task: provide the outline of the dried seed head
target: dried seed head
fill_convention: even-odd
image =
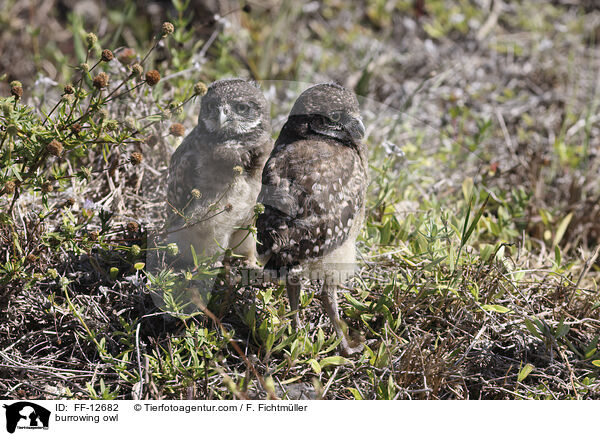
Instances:
[[[21,82],[15,80],[10,83],[10,89],[11,95],[12,95],[18,100],[22,97],[23,93],[23,90]]]
[[[139,152],[133,152],[130,157],[130,161],[133,165],[137,165],[141,163],[143,159],[143,155]]]
[[[82,72],[86,73],[89,72],[90,68],[89,64],[87,63],[81,63],[80,66],[79,66],[82,71]]]
[[[175,243],[169,243],[167,246],[167,251],[170,256],[175,256],[179,253],[179,249],[177,244]]]
[[[136,120],[133,117],[129,116],[127,118],[126,116],[124,123],[126,127],[130,130],[135,131],[137,128],[136,124]]]
[[[88,236],[91,241],[96,241],[98,239],[99,235],[100,234],[96,231],[92,231],[88,233]]]
[[[108,85],[109,79],[109,75],[104,72],[102,72],[93,78],[93,86],[97,89],[99,90],[106,87]]]
[[[200,96],[204,96],[207,92],[208,89],[205,83],[204,83],[200,81],[194,85],[194,94]]]
[[[41,189],[43,193],[49,193],[53,191],[54,189],[51,182],[47,181],[42,184]]]
[[[11,87],[11,94],[18,100],[22,97],[23,93],[23,91],[22,87]]]
[[[173,115],[178,116],[182,114],[183,112],[183,107],[182,105],[175,102],[171,102],[170,104],[169,102],[169,108],[171,111]]]
[[[135,63],[132,67],[132,74],[138,77],[141,77],[143,73],[143,68],[139,63]]]
[[[131,233],[136,233],[139,229],[139,224],[136,222],[132,221],[127,223],[127,230]]]
[[[71,132],[76,135],[77,135],[81,132],[82,128],[81,124],[77,123],[76,123],[70,126],[70,128]]]
[[[110,120],[106,120],[104,126],[106,130],[112,132],[112,131],[116,131],[118,127],[118,123],[117,120],[111,119]]]
[[[265,209],[265,208],[264,204],[260,203],[256,203],[256,204],[254,207],[254,211],[255,215],[260,215],[264,213]]]
[[[63,89],[65,95],[66,94],[73,94],[75,91],[74,86],[73,88],[72,84],[66,84]]]
[[[164,38],[174,32],[174,27],[172,23],[168,22],[164,22],[162,25],[162,37]]]
[[[131,254],[135,257],[139,256],[141,252],[141,248],[137,245],[135,244],[131,246]]]
[[[63,146],[62,143],[57,140],[52,140],[51,142],[47,144],[45,148],[47,152],[51,155],[58,157],[62,154],[63,150]]]
[[[104,119],[108,118],[109,114],[107,109],[103,108],[98,111],[98,116],[99,114],[100,119]]]
[[[114,59],[114,56],[111,50],[107,49],[104,49],[102,52],[101,56],[101,60],[105,62],[108,62]]]
[[[151,70],[146,73],[145,78],[146,78],[146,82],[150,87],[154,86],[159,82],[161,78],[160,73],[156,70]]]
[[[61,98],[61,100],[65,103],[70,105],[71,104],[74,102],[75,98],[73,94],[64,94]]]
[[[66,204],[69,206],[73,206],[75,203],[76,202],[74,198],[71,197],[66,200]]]
[[[1,104],[1,109],[3,113],[3,115],[7,118],[12,114],[13,110],[13,104],[12,104],[8,101],[3,101]]]
[[[177,137],[181,137],[185,135],[185,127],[180,123],[175,123],[170,126],[169,130],[170,134]]]
[[[15,182],[11,181],[13,180],[9,180],[4,183],[3,192],[4,193],[9,194],[13,194],[15,190],[16,186]]]
[[[32,263],[36,261],[39,258],[32,253],[28,253],[30,254],[27,254],[26,259],[29,263]]]
[[[239,175],[243,174],[244,170],[242,166],[238,165],[237,165],[233,167],[233,171],[235,175]]]
[[[96,35],[93,33],[91,32],[86,35],[86,40],[88,47],[88,49],[90,49],[97,43],[98,39]]]
[[[233,208],[233,205],[231,203],[227,203],[224,209],[225,209],[226,212],[231,212]]]
[[[191,190],[191,194],[194,199],[200,199],[202,195],[202,194],[199,190],[194,188],[194,189]]]

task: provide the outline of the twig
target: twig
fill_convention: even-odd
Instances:
[[[482,41],[489,34],[496,24],[503,6],[502,0],[494,0],[493,8],[486,20],[477,33],[476,38],[478,41]]]
[[[335,379],[339,369],[339,367],[336,367],[333,374],[328,381],[326,385],[322,394],[323,399],[324,398],[332,383]]]

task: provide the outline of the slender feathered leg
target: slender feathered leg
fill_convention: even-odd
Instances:
[[[320,296],[322,304],[327,313],[337,335],[341,339],[340,346],[341,355],[348,356],[357,353],[363,350],[364,346],[362,343],[356,346],[350,346],[350,345],[342,327],[342,322],[339,316],[337,298],[337,285],[324,283]]]
[[[301,283],[298,277],[288,275],[286,279],[286,288],[288,299],[289,299],[291,312],[293,312],[292,325],[294,331],[297,331],[301,326],[299,315],[299,304],[301,288]]]

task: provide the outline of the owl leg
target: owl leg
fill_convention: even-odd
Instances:
[[[252,234],[249,234],[249,230],[241,229],[232,234],[229,244],[235,254],[244,256],[244,265],[249,268],[258,268],[257,263],[257,259],[256,242]]]
[[[357,353],[363,350],[364,346],[365,345],[361,344],[354,346],[350,345],[342,327],[343,323],[339,316],[337,298],[337,285],[329,284],[325,280],[320,297],[322,304],[329,317],[337,336],[341,339],[340,348],[342,355],[347,356]]]
[[[288,275],[286,279],[286,288],[288,299],[289,299],[291,312],[293,312],[292,325],[294,331],[297,331],[301,326],[299,315],[299,304],[301,288],[301,283],[299,278],[295,276]]]

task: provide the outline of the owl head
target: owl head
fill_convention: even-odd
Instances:
[[[291,111],[289,119],[307,120],[309,130],[313,133],[334,138],[343,142],[358,144],[364,138],[365,130],[360,114],[357,98],[353,92],[335,83],[321,83],[313,86],[304,91],[297,99]]]
[[[211,84],[201,102],[201,107],[198,122],[214,139],[223,140],[247,135],[257,132],[270,131],[270,124],[268,104],[260,89],[252,83],[241,79],[223,79]]]

